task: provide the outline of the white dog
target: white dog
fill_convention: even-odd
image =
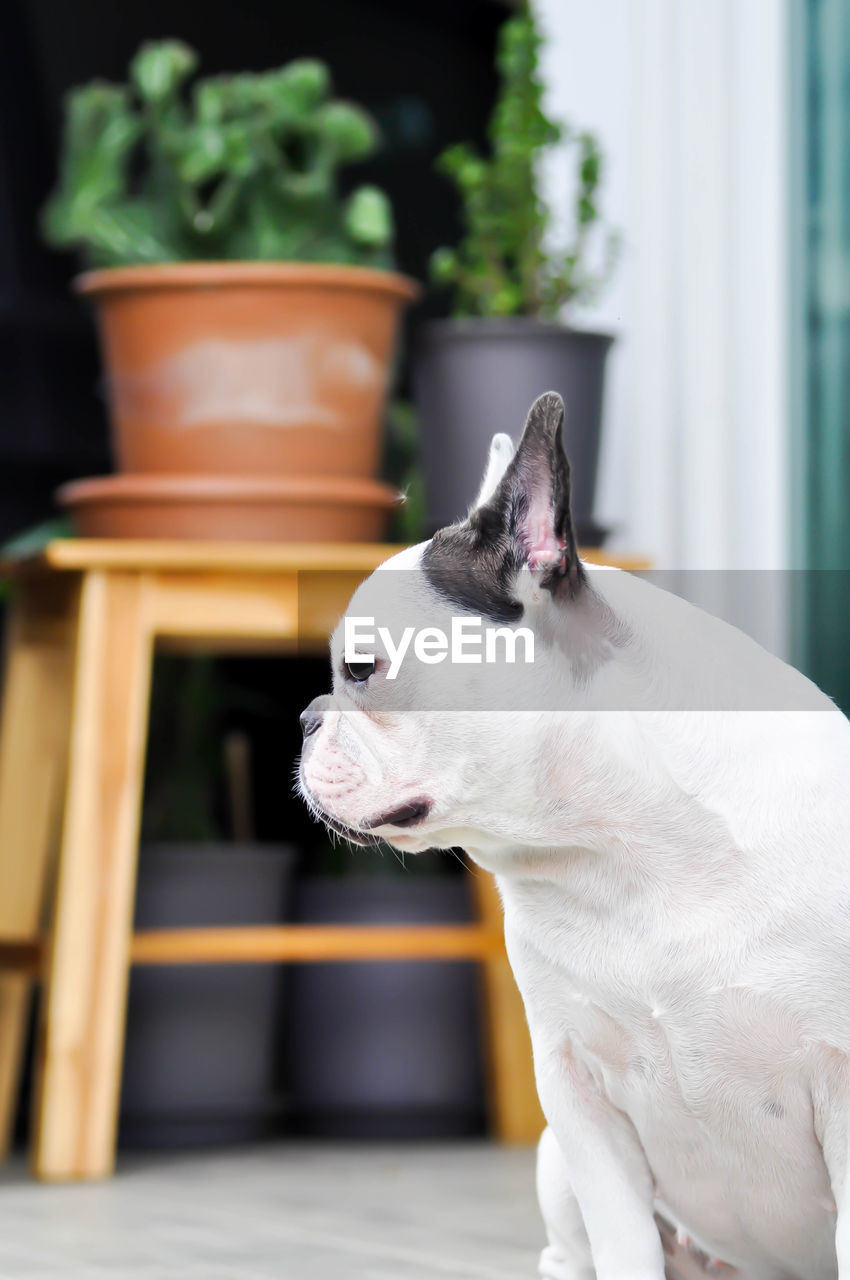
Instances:
[[[561,442],[562,402],[550,393],[534,404],[515,456],[507,436],[496,437],[479,499],[467,519],[390,561],[358,590],[349,609],[361,637],[374,621],[372,651],[345,652],[345,627],[332,638],[334,691],[306,709],[300,788],[317,817],[358,844],[386,841],[406,852],[459,846],[496,877],[503,900],[508,953],[528,1013],[540,1099],[549,1124],[539,1148],[538,1186],[548,1237],[539,1270],[548,1280],[662,1280],[665,1270],[664,1219],[710,1258],[763,1280],[850,1280],[850,723],[811,683],[733,628],[628,573],[589,570],[578,558],[569,508],[569,471]],[[459,619],[533,637],[533,661],[449,663],[441,639]]]

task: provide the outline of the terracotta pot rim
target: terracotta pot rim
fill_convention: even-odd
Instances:
[[[512,316],[508,317],[453,317],[429,320],[422,325],[419,334],[420,339],[444,337],[454,339],[490,337],[497,339],[535,338],[542,335],[601,341],[611,344],[616,341],[616,335],[608,332],[577,328],[557,320],[549,320],[531,316]]]
[[[74,480],[56,490],[57,501],[66,508],[80,504],[106,504],[115,502],[123,504],[221,504],[269,501],[288,506],[337,505],[391,509],[401,501],[402,495],[391,487],[380,482],[363,478],[292,476],[275,478],[259,477],[154,475],[128,473]]]
[[[74,291],[86,295],[108,294],[117,291],[156,289],[215,288],[235,285],[261,287],[309,286],[334,290],[368,291],[389,294],[403,301],[412,302],[421,295],[422,289],[417,281],[393,270],[341,264],[284,262],[227,261],[196,261],[156,264],[148,264],[91,270],[76,276],[73,281]]]

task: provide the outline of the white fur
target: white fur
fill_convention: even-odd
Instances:
[[[504,475],[510,462],[514,455],[514,443],[506,433],[497,433],[492,437],[484,476],[473,507],[478,507],[487,502],[493,495]]]
[[[313,803],[355,829],[407,799],[426,794],[434,805],[422,827],[380,832],[401,850],[462,846],[497,879],[504,903],[507,950],[526,1005],[540,1095],[550,1128],[541,1143],[539,1181],[549,1240],[540,1265],[546,1280],[663,1280],[664,1260],[655,1211],[707,1253],[761,1280],[850,1280],[850,724],[823,694],[744,635],[629,574],[590,571],[590,584],[573,603],[555,605],[531,573],[521,574],[524,620],[542,641],[533,669],[510,669],[516,706],[570,708],[502,711],[483,670],[469,669],[459,710],[441,696],[433,669],[411,667],[391,685],[377,676],[361,687],[336,679],[331,708],[302,767],[302,784]],[[393,578],[393,605],[442,626],[451,611],[416,573],[372,577],[356,594],[350,613],[387,607],[386,583]],[[331,647],[337,669],[339,635]]]

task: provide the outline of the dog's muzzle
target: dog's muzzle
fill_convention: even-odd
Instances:
[[[405,830],[416,826],[428,816],[431,808],[431,801],[424,797],[418,797],[381,814],[363,824],[362,828],[354,828],[342,823],[316,803],[315,797],[311,795],[312,801],[318,811],[317,815],[328,828],[352,842],[365,846],[373,846],[382,843],[384,838],[373,833],[377,828],[392,827]],[[312,745],[310,741],[320,729],[332,698],[327,694],[316,697],[299,716],[305,745],[304,751],[305,755]]]

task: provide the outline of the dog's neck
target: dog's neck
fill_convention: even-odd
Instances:
[[[504,905],[506,926],[534,946],[549,930],[591,940],[604,935],[619,938],[623,948],[649,945],[652,936],[686,948],[697,942],[705,954],[724,945],[731,956],[737,949],[736,932],[752,938],[756,929],[765,926],[764,893],[758,889],[764,870],[737,841],[724,818],[672,786],[652,793],[635,778],[629,784],[612,786],[592,809],[570,815],[566,800],[561,810],[552,809],[548,818],[555,841],[546,847],[483,841],[467,850],[474,862],[495,875]],[[557,841],[559,823],[565,838]],[[748,919],[742,931],[742,912]]]
[[[560,743],[558,730],[554,727],[537,763],[538,807],[531,831],[511,828],[509,814],[487,833],[470,831],[466,846],[473,860],[496,875],[519,879],[540,879],[570,887],[587,878],[589,867],[601,888],[605,879],[645,892],[658,885],[666,894],[699,881],[703,889],[714,881],[729,882],[731,868],[741,861],[747,851],[723,814],[679,782],[659,752],[657,740],[649,740],[634,717],[610,715],[600,724],[588,720],[583,731]],[[684,749],[679,756],[678,766],[687,772],[691,764]],[[694,848],[701,850],[698,865],[694,865]]]

